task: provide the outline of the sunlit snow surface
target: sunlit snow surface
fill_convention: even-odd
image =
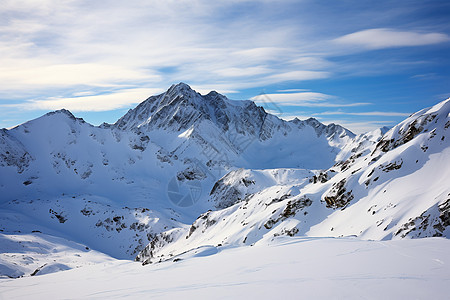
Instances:
[[[138,263],[127,261],[107,261],[95,265],[58,273],[17,279],[4,279],[0,281],[0,294],[2,299],[164,299],[428,299],[446,299],[450,291],[450,267],[449,240],[440,238],[388,241],[365,241],[349,238],[295,238],[279,238],[269,243],[258,243],[252,246],[224,249],[220,247],[205,246],[185,254],[175,262],[172,260],[157,264],[142,266]]]

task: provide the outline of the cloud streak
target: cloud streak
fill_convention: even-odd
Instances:
[[[375,116],[396,117],[406,117],[410,115],[412,113],[392,112],[382,112],[378,111],[364,112],[351,112],[333,111],[330,111],[326,112],[317,113],[314,115],[344,115],[365,116]]]
[[[315,107],[352,107],[370,105],[371,103],[356,102],[350,103],[337,103],[337,97],[330,95],[322,93],[314,92],[297,92],[295,93],[283,93],[263,94],[250,98],[254,101],[259,104],[263,104],[269,102],[275,103],[279,105],[292,106]]]
[[[64,108],[74,112],[93,111],[108,111],[126,107],[132,104],[135,104],[143,101],[150,95],[162,92],[162,89],[149,89],[139,88],[137,89],[122,90],[119,92],[107,94],[84,96],[64,98],[53,98],[34,100],[30,100],[24,103],[0,105],[4,107],[13,107],[28,110],[56,110]]]
[[[374,29],[369,29],[360,31],[345,35],[334,40],[335,43],[344,45],[357,46],[373,50],[378,49],[400,47],[422,46],[442,43],[450,41],[450,37],[448,35],[440,33],[422,33],[410,31],[398,31],[388,28],[376,28]]]
[[[98,1],[18,0],[4,0],[0,6],[0,105],[8,104],[11,110],[56,109],[63,107],[76,111],[113,110],[131,105],[151,95],[152,91],[182,81],[203,93],[213,90],[235,94],[236,98],[247,99],[265,89],[273,102],[281,106],[303,107],[311,114],[323,112],[320,108],[346,108],[350,113],[356,106],[375,105],[383,97],[389,98],[387,90],[379,97],[373,95],[379,88],[378,82],[355,91],[360,79],[402,73],[409,69],[408,79],[414,75],[436,73],[436,85],[445,81],[442,71],[435,69],[436,62],[441,63],[443,56],[411,54],[425,44],[438,47],[449,41],[447,19],[440,16],[441,23],[434,24],[435,16],[416,17],[413,12],[422,12],[424,7],[439,12],[443,10],[419,3],[405,4],[383,0],[372,3],[363,0],[357,5],[342,4],[324,5],[314,1],[262,1],[254,0],[210,1],[203,0],[189,1],[125,1],[109,0],[106,4]],[[337,87],[345,79],[353,80],[345,88]],[[373,99],[374,104],[352,99]],[[435,96],[446,91],[433,91]],[[393,47],[398,56],[391,56]],[[383,107],[372,110],[392,109]],[[145,95],[137,91],[149,91]]]

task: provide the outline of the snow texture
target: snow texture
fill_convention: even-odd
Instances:
[[[449,240],[440,238],[392,241],[364,241],[353,238],[278,238],[272,242],[228,249],[220,247],[206,246],[191,251],[171,261],[144,267],[129,261],[113,261],[54,274],[0,281],[1,296],[5,299],[100,299],[271,299],[277,298],[295,299],[448,299],[450,274]]]

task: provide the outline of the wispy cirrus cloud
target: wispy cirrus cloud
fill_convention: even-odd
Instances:
[[[412,113],[392,112],[373,111],[367,112],[353,112],[333,111],[327,111],[325,112],[317,113],[314,115],[344,115],[365,116],[375,116],[396,117],[406,117],[410,115]]]
[[[257,103],[264,103],[271,102],[275,103],[279,105],[290,106],[319,107],[351,107],[369,105],[372,103],[361,102],[357,102],[347,103],[341,101],[335,96],[317,92],[297,92],[293,93],[281,93],[263,94],[250,98]]]
[[[93,111],[106,111],[113,110],[129,106],[129,105],[138,103],[143,101],[150,95],[163,92],[163,89],[155,89],[135,88],[137,89],[121,90],[119,92],[96,95],[83,95],[83,92],[79,97],[53,98],[30,100],[17,104],[0,104],[0,107],[18,108],[26,110],[56,110],[64,108],[74,112]]]
[[[300,92],[307,92],[311,90],[307,89],[281,89],[283,90],[278,90],[275,92],[281,93],[285,93]]]
[[[0,79],[3,83],[0,87],[0,95],[10,99],[31,90],[59,93],[59,89],[79,86],[90,87],[94,93],[100,93],[111,86],[136,87],[163,87],[182,80],[194,86],[227,86],[223,90],[250,88],[284,82],[310,80],[330,77],[330,72],[322,71],[318,63],[324,64],[325,58],[308,56],[299,49],[296,40],[292,38],[299,30],[285,22],[262,20],[267,13],[263,10],[269,3],[254,1],[211,2],[207,1],[157,1],[135,2],[131,5],[118,1],[112,1],[107,5],[89,2],[45,0],[39,2],[26,0],[18,1],[5,0],[0,9],[0,19],[7,20],[0,23]],[[233,13],[241,5],[252,5],[259,9],[262,15],[248,16]],[[34,96],[43,96],[36,92]]]
[[[425,33],[410,31],[399,31],[388,28],[375,28],[360,31],[345,35],[335,39],[334,42],[338,44],[362,47],[368,49],[378,49],[400,47],[404,47],[419,46],[437,44],[450,41],[450,37],[446,34],[433,32],[431,33]]]
[[[69,64],[61,63],[60,64],[46,63],[42,61],[13,61],[6,61],[0,67],[0,80],[3,85],[3,89],[11,90],[15,90],[23,88],[31,88],[38,89],[50,87],[85,85],[106,87],[144,80],[154,82],[160,80],[160,75],[145,73],[141,70],[122,67],[118,65],[94,63],[73,63]]]
[[[372,95],[378,91],[380,80],[359,89],[353,79],[362,79],[369,83],[374,76],[401,74],[417,83],[416,74],[436,73],[435,81],[445,82],[447,74],[434,66],[446,61],[440,55],[410,55],[423,45],[434,45],[438,48],[449,39],[448,22],[441,12],[450,6],[443,1],[405,3],[380,0],[375,3],[362,0],[357,6],[348,4],[324,5],[316,1],[264,1],[254,0],[210,1],[203,0],[189,1],[127,1],[111,0],[106,4],[98,1],[18,0],[3,0],[0,6],[0,103],[17,104],[15,112],[18,117],[26,104],[30,108],[54,109],[66,104],[75,110],[98,111],[103,104],[105,110],[134,104],[129,100],[132,90],[162,88],[183,81],[204,94],[213,89],[243,99],[249,98],[265,89],[278,105],[301,106],[308,108],[309,115],[322,112],[325,107],[346,107],[351,112],[353,107],[369,105],[364,99],[383,100]],[[353,81],[345,87],[336,87],[343,82],[342,77]],[[11,113],[12,109],[0,111],[0,120]],[[151,95],[135,94],[137,101]],[[442,94],[443,90],[432,90],[433,95]],[[398,56],[389,53],[394,47]],[[390,90],[381,96],[388,98]],[[286,95],[303,92],[311,94]],[[374,48],[387,50],[373,52]],[[3,123],[0,127],[14,125]],[[126,97],[122,102],[117,97]],[[406,23],[410,29],[404,30]]]

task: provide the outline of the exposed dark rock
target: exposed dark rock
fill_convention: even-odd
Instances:
[[[139,253],[136,257],[135,260],[140,262],[144,265],[152,263],[151,259],[153,258],[154,253],[155,249],[160,248],[169,243],[173,241],[173,237],[171,234],[164,232],[160,233],[153,237],[153,238],[147,246],[141,251]]]
[[[63,213],[58,213],[55,211],[51,209],[49,209],[49,213],[53,215],[53,216],[57,218],[60,223],[65,223],[67,220],[68,219],[61,214]]]
[[[339,208],[344,208],[354,197],[352,193],[352,191],[347,191],[345,187],[346,181],[346,179],[342,179],[342,180],[336,183],[334,183],[331,189],[328,193],[324,198],[327,207],[336,209]]]
[[[277,203],[285,200],[291,196],[290,194],[286,194],[284,195],[279,198],[273,198],[271,201],[271,202],[264,204],[267,206],[274,204],[272,203]]]
[[[396,139],[388,139],[382,138],[378,143],[375,148],[374,152],[371,154],[374,154],[377,150],[381,150],[383,152],[387,152],[407,143],[413,139],[421,133],[427,131],[424,130],[424,126],[435,119],[437,115],[430,115],[419,117],[421,118],[416,119],[407,126],[406,130],[399,129],[398,132],[400,134],[400,138]]]
[[[206,175],[201,169],[193,167],[189,167],[183,171],[177,173],[177,177],[178,181],[193,180],[202,180],[206,178]]]
[[[319,182],[322,183],[324,183],[328,181],[328,177],[327,172],[320,172],[319,175],[316,176],[316,175],[313,176],[312,181],[315,184]]]
[[[93,213],[92,209],[89,209],[85,207],[86,208],[83,208],[80,212],[85,216],[90,216],[92,213],[93,215]]]
[[[435,205],[431,207],[426,211],[419,216],[402,225],[394,234],[394,236],[400,236],[403,238],[407,236],[413,237],[427,237],[434,236],[439,237],[443,236],[448,226],[450,226],[450,199],[448,199],[439,205]],[[447,235],[448,238],[448,232]]]
[[[3,147],[0,147],[0,167],[9,166],[16,167],[19,174],[26,170],[33,159],[31,155],[25,150],[25,148],[21,142],[9,134],[6,129],[0,129],[0,145]]]
[[[249,187],[255,184],[255,181],[247,178],[245,174],[243,176],[239,173],[243,169],[239,169],[231,172],[216,182],[210,192],[211,200],[215,202],[215,207],[219,209],[223,209],[229,207],[246,199],[252,195],[249,191]],[[237,176],[239,178],[234,178]]]
[[[296,235],[299,231],[300,230],[296,227],[290,229],[289,230],[285,228],[284,227],[280,233],[275,233],[273,237],[280,236],[284,235],[292,237]]]
[[[400,163],[394,162],[390,163],[385,166],[381,165],[380,168],[383,170],[381,171],[388,172],[394,170],[400,169],[401,168],[403,164],[403,160],[400,160]]]
[[[310,199],[306,197],[301,197],[301,198],[293,200],[288,201],[284,209],[279,216],[274,219],[269,219],[264,225],[265,229],[270,229],[277,223],[291,217],[295,216],[298,210],[302,210],[307,207],[309,207],[312,203],[311,199]]]
[[[204,233],[206,229],[213,225],[217,222],[211,215],[211,211],[209,211],[199,216],[190,227],[188,235],[186,237],[187,240],[197,229],[202,228],[202,233]]]

